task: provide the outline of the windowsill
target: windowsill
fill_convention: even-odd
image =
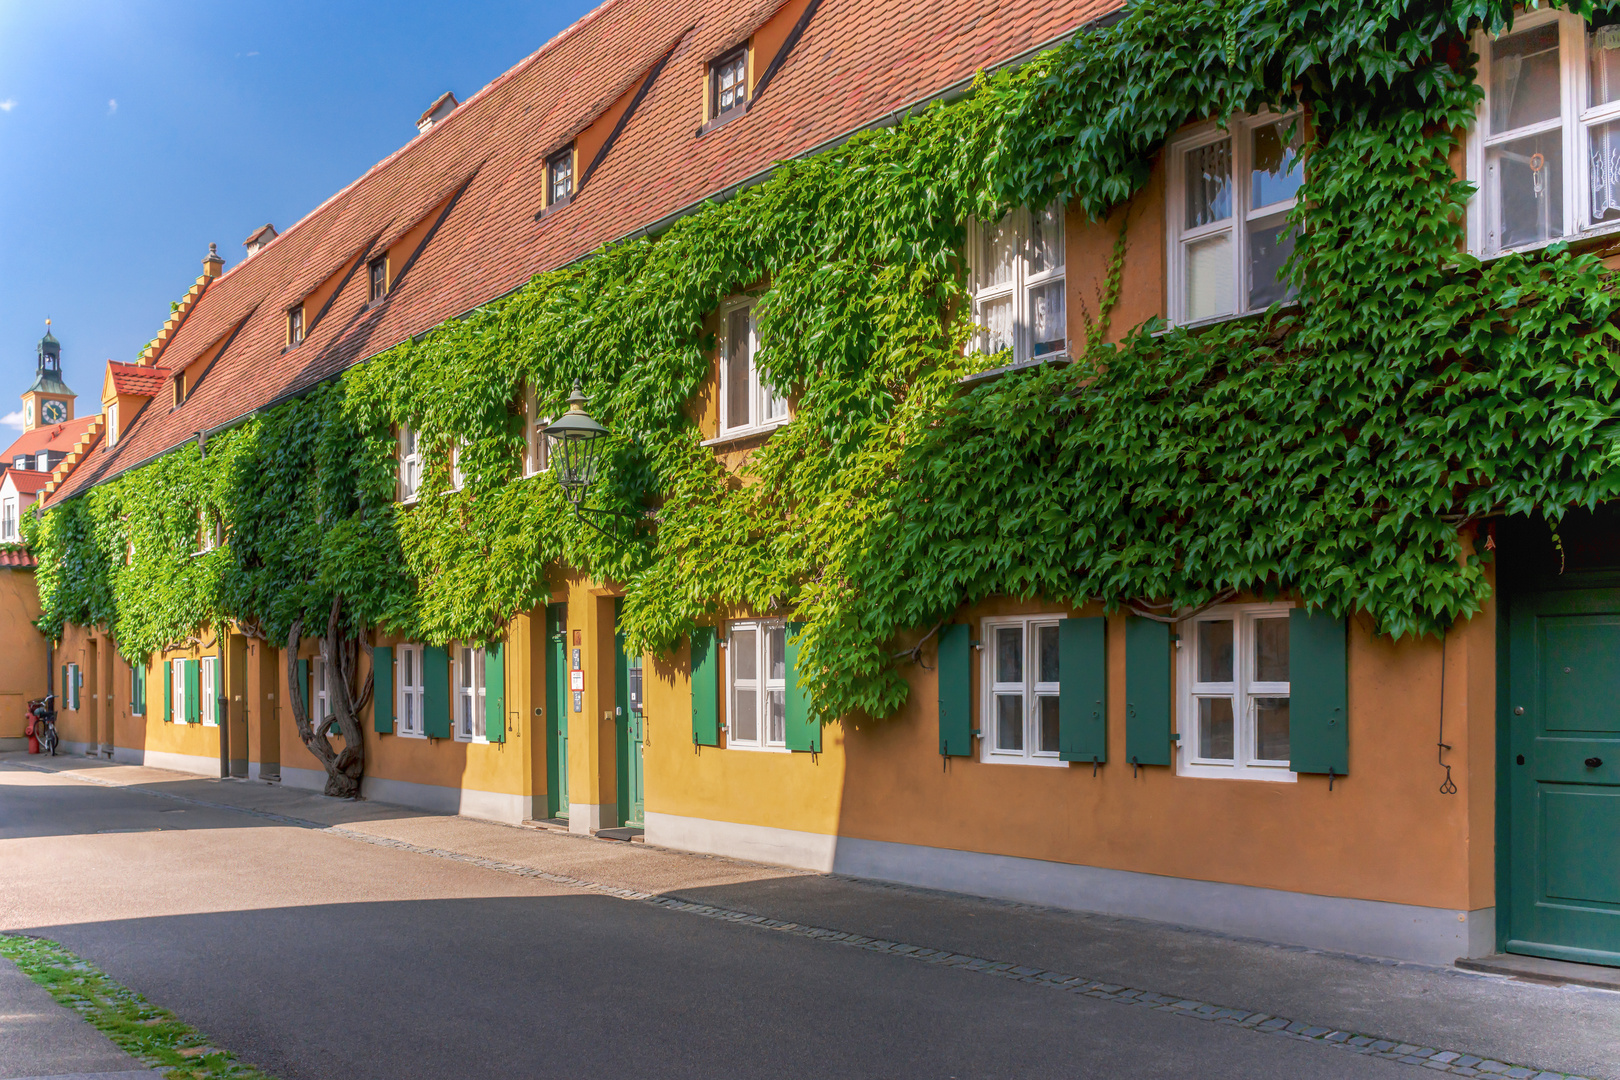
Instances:
[[[396,728],[395,734],[400,737],[426,740],[427,736],[425,732],[402,731]]]
[[[747,113],[749,106],[749,102],[745,102],[741,105],[735,107],[704,123],[696,132],[696,137],[700,138],[724,126],[733,120]]]
[[[416,505],[419,500],[420,495],[413,495],[407,498],[403,498],[396,500],[397,504],[406,507],[411,507]]]
[[[573,193],[566,197],[553,202],[543,208],[535,214],[535,221],[540,222],[570,205],[573,197]]]
[[[1483,254],[1473,250],[1469,252],[1483,263],[1490,263],[1509,255],[1527,255],[1541,252],[1557,243],[1567,243],[1576,253],[1583,253],[1593,247],[1602,246],[1603,242],[1620,239],[1620,220],[1569,235]]]
[[[1071,763],[1055,756],[1051,757],[1018,755],[981,751],[980,758],[981,763],[1004,765],[1021,765],[1047,767],[1068,767]]]
[[[1066,366],[1072,363],[1072,359],[1067,352],[1058,352],[1016,362],[987,370],[958,379],[959,385],[969,387],[997,379],[1009,373],[1035,369],[1051,365]]]
[[[785,745],[779,746],[761,746],[735,743],[728,736],[725,749],[761,753],[775,753],[790,754],[791,752]]]
[[[466,736],[456,735],[452,737],[455,742],[468,745],[489,745],[489,741],[486,736]]]
[[[716,437],[702,441],[700,445],[704,447],[712,447],[769,435],[778,429],[791,422],[791,417],[782,420],[743,428],[730,429]]]
[[[1247,320],[1258,320],[1274,310],[1279,313],[1298,310],[1300,305],[1298,300],[1287,300],[1267,308],[1232,314],[1217,315],[1184,322],[1172,322],[1168,320],[1165,328],[1155,332],[1152,336],[1159,337],[1177,330],[1197,331],[1224,324]]]
[[[551,471],[549,466],[536,470],[529,470],[526,468],[521,478],[528,479],[548,474]]]
[[[1209,763],[1188,762],[1184,760],[1185,754],[1179,752],[1177,774],[1186,777],[1228,780],[1240,780],[1290,783],[1297,782],[1298,775],[1285,765],[1224,765]]]

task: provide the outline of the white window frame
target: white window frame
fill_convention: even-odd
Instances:
[[[408,505],[414,504],[420,496],[423,458],[420,432],[409,424],[398,424],[396,451],[398,460],[397,474],[398,484],[398,502]],[[411,447],[410,452],[406,450],[407,444]]]
[[[1297,206],[1297,198],[1284,199],[1257,209],[1249,206],[1252,180],[1252,130],[1265,124],[1296,124],[1296,136],[1303,133],[1304,116],[1299,112],[1278,113],[1268,109],[1252,114],[1234,114],[1224,128],[1212,121],[1193,126],[1170,143],[1166,157],[1167,320],[1172,325],[1203,325],[1254,314],[1266,308],[1249,306],[1249,223],[1253,220],[1285,216]],[[1181,159],[1186,152],[1230,138],[1232,149],[1232,215],[1222,220],[1190,229],[1184,227],[1186,212],[1186,171]],[[1234,264],[1234,311],[1191,319],[1186,314],[1186,249],[1189,244],[1230,231]],[[1280,302],[1285,306],[1298,302],[1293,297]]]
[[[423,646],[415,644],[404,644],[396,647],[394,655],[396,696],[395,707],[395,733],[402,736],[426,739],[424,710],[425,706],[424,655]]]
[[[777,394],[762,377],[757,362],[759,343],[755,302],[749,298],[739,298],[722,305],[719,363],[719,430],[722,438],[773,430],[791,421],[791,408],[786,394]],[[731,339],[731,325],[733,313],[745,309],[748,313],[748,415],[741,418],[731,416],[729,404],[731,350],[737,345]]]
[[[1015,250],[1011,279],[1007,283],[991,286],[980,285],[986,225],[975,219],[968,222],[968,265],[973,318],[978,330],[968,345],[968,353],[981,353],[989,357],[1005,355],[1004,351],[991,352],[988,327],[982,314],[986,303],[1012,298],[1013,338],[1010,366],[1068,358],[1073,345],[1065,285],[1064,326],[1064,347],[1036,356],[1034,352],[1029,294],[1032,289],[1055,282],[1066,282],[1068,235],[1065,204],[1059,201],[1053,207],[1062,226],[1062,237],[1058,248],[1062,258],[1058,265],[1039,272],[1030,270],[1031,215],[1028,208],[1017,208],[995,225],[1013,229]]]
[[[66,684],[63,688],[61,697],[62,709],[70,711],[77,711],[79,707],[77,688],[77,678],[79,670],[79,665],[73,661],[66,665]]]
[[[20,538],[19,500],[17,496],[7,496],[0,504],[0,541],[7,542],[17,542]]]
[[[218,684],[219,658],[215,656],[202,656],[199,662],[199,692],[200,696],[199,709],[201,724],[205,726],[218,727]]]
[[[538,415],[538,393],[534,386],[530,385],[525,388],[524,411],[525,443],[524,476],[529,477],[548,471],[550,467],[550,440],[543,431],[551,422],[551,418]]]
[[[169,721],[175,724],[182,725],[186,723],[186,687],[184,658],[172,660],[168,663],[171,692],[171,707]]]
[[[454,716],[453,735],[456,742],[486,743],[484,648],[457,643],[454,650]],[[471,717],[465,713],[470,704]]]
[[[1291,682],[1259,682],[1252,679],[1254,622],[1263,618],[1287,618],[1294,605],[1290,602],[1221,605],[1212,607],[1177,625],[1178,742],[1177,751],[1178,774],[1198,777],[1293,782],[1298,780],[1288,761],[1264,760],[1254,757],[1256,714],[1251,702],[1254,697],[1290,697]],[[1232,620],[1234,627],[1233,683],[1201,683],[1197,681],[1198,621]],[[1234,757],[1230,760],[1200,758],[1197,698],[1206,696],[1231,696],[1234,700]]]
[[[1029,615],[987,617],[980,620],[980,706],[979,711],[980,761],[988,763],[1067,767],[1058,750],[1044,751],[1039,749],[1039,697],[1057,698],[1060,693],[1060,682],[1039,681],[1038,629],[1046,627],[1057,627],[1067,616],[1061,613],[1038,613]],[[1021,629],[1024,651],[1024,680],[1020,683],[999,683],[995,680],[997,651],[996,630],[1015,627]],[[997,695],[1015,692],[1023,694],[1023,750],[997,749]]]
[[[786,649],[785,621],[780,619],[745,619],[731,622],[727,627],[726,650],[726,698],[727,748],[766,752],[788,752],[785,739]],[[755,736],[752,740],[739,738],[737,732],[737,721],[740,717],[736,704],[737,690],[752,691],[755,695]],[[754,631],[755,665],[756,678],[741,681],[737,676],[738,666],[735,661],[740,647],[737,636],[739,631]],[[784,679],[770,677],[769,634],[776,630],[783,631]],[[782,738],[774,738],[770,728],[770,700],[773,693],[782,693],[784,710]]]
[[[1482,31],[1476,33],[1473,47],[1479,58],[1478,77],[1484,93],[1467,141],[1467,177],[1476,189],[1468,213],[1469,248],[1472,253],[1486,258],[1512,251],[1531,251],[1559,241],[1620,231],[1620,219],[1591,223],[1590,154],[1589,126],[1620,119],[1620,99],[1589,110],[1590,74],[1586,21],[1578,14],[1552,8],[1518,13],[1508,34],[1493,36]],[[1486,168],[1487,147],[1555,129],[1562,131],[1563,173],[1563,220],[1561,233],[1549,239],[1506,248],[1497,245],[1496,178]],[[1555,22],[1559,25],[1560,85],[1560,116],[1555,120],[1541,122],[1499,134],[1489,131],[1491,102],[1491,45],[1495,36],[1507,36]]]
[[[116,446],[119,438],[118,411],[117,401],[109,404],[106,411],[107,419],[106,428],[107,432],[106,445],[109,449]]]
[[[311,705],[314,709],[311,721],[317,732],[323,731],[326,721],[331,717],[330,700],[327,684],[329,665],[323,657],[317,655],[311,659],[310,677]]]
[[[459,438],[452,441],[451,446],[451,491],[461,491],[465,485],[465,474],[462,467],[461,458],[463,447],[463,441]]]
[[[49,464],[49,451],[42,450],[37,453],[36,462],[36,467],[34,471],[45,472],[51,471]]]

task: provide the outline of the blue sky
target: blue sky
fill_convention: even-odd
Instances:
[[[267,220],[284,229],[415,134],[414,120],[445,89],[464,100],[595,6],[590,2],[306,0],[170,0],[0,0],[0,426],[0,446],[20,430],[19,395],[34,377],[35,347],[49,317],[63,346],[65,379],[80,396],[79,413],[97,412],[105,359],[132,362],[197,275],[212,240],[231,266],[242,259],[242,239]]]

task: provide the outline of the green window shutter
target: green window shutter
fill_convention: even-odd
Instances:
[[[310,719],[311,725],[318,731],[320,718],[315,716],[315,706],[311,699],[310,692],[311,673],[310,668],[310,661],[306,659],[298,659],[295,665],[298,677],[300,693],[306,712]]]
[[[1131,616],[1126,621],[1126,759],[1134,765],[1170,765],[1172,761],[1171,682],[1171,629],[1168,623]]]
[[[375,647],[373,651],[373,730],[379,734],[393,734],[395,729],[394,663],[392,647]]]
[[[133,715],[145,715],[145,672],[143,666],[134,663],[131,667],[131,711]]]
[[[163,722],[171,722],[173,717],[172,689],[173,685],[172,674],[172,661],[164,660],[161,665],[164,691],[164,705]]]
[[[486,648],[484,656],[485,728],[486,739],[491,742],[506,742],[505,674],[504,657],[502,643],[496,642]]]
[[[199,723],[201,718],[200,705],[200,686],[198,661],[187,658],[184,662],[185,696],[185,718],[187,723],[192,724]]]
[[[83,681],[83,673],[82,668],[75,666],[74,671],[74,707],[76,710],[81,708],[82,691]]]
[[[954,623],[940,627],[937,666],[939,753],[946,756],[971,756],[973,752],[973,737],[971,681],[973,650],[970,624]]]
[[[1347,627],[1345,619],[1297,608],[1290,610],[1289,627],[1290,702],[1289,709],[1291,768],[1295,773],[1329,773],[1340,776],[1348,774]]]
[[[58,699],[58,708],[64,710],[71,707],[68,677],[68,666],[64,663],[60,668],[61,675],[59,684],[60,688]]]
[[[451,734],[450,713],[450,700],[447,651],[442,647],[426,646],[423,650],[423,697],[424,731],[427,736],[434,738],[449,738]]]
[[[1105,619],[1101,617],[1066,618],[1059,622],[1059,659],[1060,689],[1059,712],[1059,756],[1064,761],[1107,762],[1106,679]]]
[[[818,753],[822,750],[822,725],[811,714],[809,692],[800,686],[798,668],[799,646],[798,637],[802,632],[804,624],[800,622],[788,622],[786,626],[785,659],[785,714],[786,746],[790,750]]]
[[[690,633],[691,663],[690,681],[693,740],[696,745],[717,746],[719,742],[717,705],[718,689],[718,651],[713,627],[697,627]]]

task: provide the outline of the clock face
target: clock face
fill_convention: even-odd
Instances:
[[[61,401],[49,400],[42,404],[41,414],[44,421],[51,424],[63,422],[67,417],[67,411],[65,406]]]

